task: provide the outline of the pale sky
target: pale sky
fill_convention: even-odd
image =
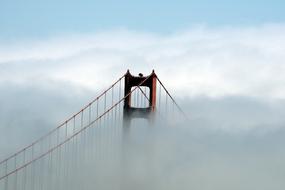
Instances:
[[[104,30],[123,28],[140,31],[164,33],[175,32],[179,30],[184,30],[193,26],[204,24],[212,27],[227,26],[253,26],[268,23],[281,23],[285,21],[285,14],[284,12],[285,2],[281,0],[215,0],[217,1],[207,0],[194,1],[190,0],[178,0],[174,1],[164,0],[159,0],[155,1],[147,0],[142,1],[124,0],[119,1],[113,0],[97,1],[99,0],[83,0],[79,1],[71,0],[51,0],[47,1],[39,0],[0,0],[0,42],[4,40],[16,40],[30,38],[42,39],[48,36],[70,33],[92,33]]]

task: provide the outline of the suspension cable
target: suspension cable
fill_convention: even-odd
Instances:
[[[75,137],[80,134],[88,128],[93,124],[99,120],[104,116],[107,114],[114,108],[118,105],[125,99],[142,84],[148,79],[149,79],[151,75],[146,78],[137,86],[132,90],[116,103],[113,105],[103,113],[97,118],[93,121],[85,126],[75,133],[60,143],[53,147],[49,149],[49,150],[35,158],[34,158],[25,164],[19,167],[12,171],[1,177],[0,176],[0,181],[11,175],[15,173],[32,164],[38,160],[42,158],[56,150],[58,148],[64,145],[68,142]]]
[[[173,97],[171,96],[169,92],[158,77],[157,76],[157,80],[163,88],[167,94],[171,99],[178,109],[184,116],[187,120],[189,120],[187,115],[177,103]]]

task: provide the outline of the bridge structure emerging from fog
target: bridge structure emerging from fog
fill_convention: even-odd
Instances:
[[[128,175],[122,175],[123,170],[124,172],[133,169],[127,166],[126,162],[129,153],[125,145],[131,143],[138,144],[133,138],[142,136],[141,131],[136,134],[132,128],[154,128],[157,122],[167,125],[173,124],[183,117],[183,112],[169,92],[165,87],[153,70],[149,76],[144,76],[141,74],[134,76],[128,71],[116,81],[112,85],[78,112],[57,127],[14,154],[0,162],[0,190],[32,190],[97,189],[119,189],[118,184],[122,188],[128,184]],[[120,181],[116,183],[106,180],[111,178],[118,179],[116,176],[120,176]]]

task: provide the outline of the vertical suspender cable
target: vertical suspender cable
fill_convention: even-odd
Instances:
[[[161,109],[161,85],[159,85],[159,102],[158,100],[159,106],[158,105],[159,109],[160,111]]]
[[[23,190],[27,189],[26,188],[26,179],[27,167],[24,168],[23,179]],[[23,163],[26,164],[26,148],[23,153]]]
[[[34,183],[35,179],[34,181],[35,173],[34,169],[35,171],[34,166],[35,165],[34,162],[31,166],[31,189],[34,190]],[[32,159],[31,160],[35,159],[34,158],[34,145],[31,147],[32,151]]]
[[[48,153],[48,174],[47,187],[48,185],[47,189],[52,189],[52,181],[51,179],[52,173],[51,169],[52,171],[51,166],[51,160],[52,156],[51,158],[51,153]],[[51,136],[49,136],[49,143],[48,147],[49,147],[48,149],[52,148],[51,147]]]
[[[68,190],[68,159],[69,161],[68,156],[68,143],[70,142],[68,142],[64,145],[64,149],[65,153],[64,153],[66,160],[65,158],[64,166],[65,164],[64,171],[64,177],[65,175],[64,179],[65,183],[64,188],[67,188]],[[68,131],[67,126],[67,121],[65,124],[65,141],[67,138],[68,133],[67,129]]]
[[[166,116],[167,118],[168,110],[168,96],[166,92],[164,93],[166,93],[165,98],[166,96],[165,100],[165,104],[166,110],[165,109]]]
[[[72,148],[73,146],[71,154],[72,164],[73,162],[72,167],[73,165],[72,170],[73,178],[76,179],[76,170],[77,172],[76,165],[76,141],[77,137],[76,137],[72,139],[72,144],[73,142]],[[76,118],[74,115],[73,122],[73,136],[75,133]],[[71,182],[71,186],[75,187],[74,186],[74,182],[76,185],[76,180],[72,180]]]
[[[15,182],[14,186],[15,190],[17,189],[17,173],[18,173],[16,170],[15,175],[15,179],[14,184]],[[14,162],[15,167],[15,171],[17,168],[17,154],[14,158],[14,159],[15,164]]]
[[[39,164],[39,171],[42,172],[38,175],[40,176],[39,179],[39,190],[42,190],[43,186],[42,181],[43,183],[43,175],[44,169],[43,171],[44,158],[42,158]],[[43,154],[43,139],[40,143],[40,154]]]
[[[146,98],[144,98],[144,107],[148,107],[150,105],[147,105],[148,100],[147,102]],[[148,87],[144,87],[144,91],[146,95],[146,88]]]
[[[141,103],[140,107],[144,107],[143,103],[144,99],[143,95],[140,93],[141,95],[140,94],[141,98]]]
[[[4,186],[5,190],[8,190],[8,180],[9,176],[8,176],[6,177],[5,178],[5,183],[4,181],[5,185],[4,183],[5,188]],[[8,162],[7,164],[8,160],[6,160],[5,163],[5,175],[7,175],[8,171]]]
[[[57,155],[56,155],[58,166],[56,169],[56,180],[57,188],[60,189],[60,184],[61,186],[60,181],[60,174],[61,158],[61,149],[60,146],[57,150]],[[59,130],[57,130],[56,139],[58,140],[56,140],[57,142],[57,146],[60,142],[58,141],[60,140],[59,137]]]

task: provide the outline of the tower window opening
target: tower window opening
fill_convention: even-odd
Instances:
[[[143,86],[138,86],[140,87],[133,86],[131,90],[132,90],[131,97],[131,106],[135,108],[148,108],[150,105],[150,101],[149,103],[150,97],[150,91],[149,87]]]

